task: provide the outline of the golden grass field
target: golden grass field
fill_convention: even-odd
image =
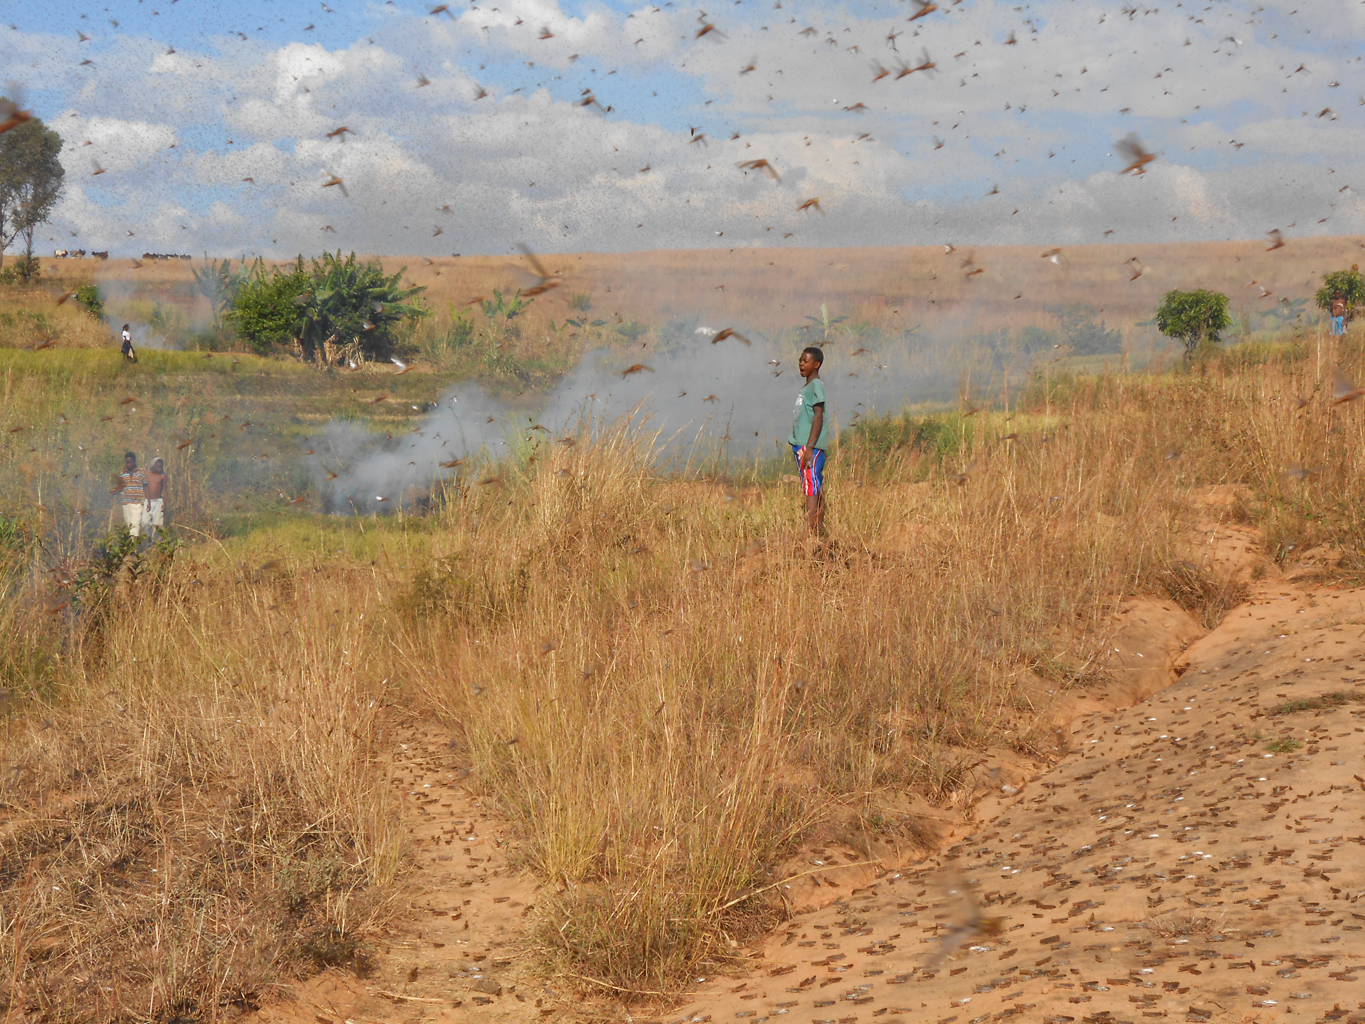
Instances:
[[[955,802],[985,749],[1054,757],[1053,712],[1067,691],[1094,678],[1120,600],[1147,593],[1175,599],[1211,625],[1239,599],[1239,590],[1187,559],[1176,540],[1197,516],[1190,494],[1211,483],[1245,486],[1235,517],[1262,529],[1270,557],[1330,545],[1342,579],[1365,566],[1365,405],[1329,405],[1332,369],[1365,379],[1361,329],[1335,341],[1312,325],[1246,341],[1193,363],[1035,379],[991,411],[915,416],[842,436],[830,459],[828,535],[817,544],[803,535],[794,485],[771,474],[666,476],[653,468],[651,434],[626,424],[584,424],[572,442],[525,449],[463,475],[422,513],[347,518],[290,510],[275,495],[293,470],[266,466],[227,495],[223,465],[292,446],[335,407],[357,417],[354,389],[389,387],[391,378],[330,377],[284,358],[146,352],[136,369],[101,351],[93,321],[67,303],[52,314],[65,346],[0,359],[5,409],[0,536],[0,1008],[4,1021],[234,1019],[318,970],[365,970],[411,884],[413,860],[391,774],[398,734],[415,722],[440,727],[471,785],[511,823],[510,857],[546,887],[531,921],[535,971],[571,988],[585,975],[621,989],[674,992],[786,913],[768,872],[814,836],[868,834],[911,847],[931,841],[915,807]],[[900,324],[1020,325],[1052,303],[1089,302],[1130,332],[1168,288],[1204,286],[1242,294],[1250,278],[1293,298],[1309,296],[1317,274],[1353,262],[1357,241],[1336,238],[1265,253],[1260,243],[1138,248],[1147,272],[1130,285],[1118,247],[1070,249],[1059,267],[1026,250],[976,249],[986,274],[965,281],[954,257],[926,250],[642,254],[549,258],[567,280],[534,313],[559,321],[567,294],[591,292],[594,311],[653,322],[676,311],[790,331],[821,303],[873,323],[889,347]],[[263,450],[203,444],[172,456],[180,547],[92,549],[105,535],[103,480],[123,446],[238,427],[235,411],[249,400]],[[121,309],[187,302],[188,267],[65,261],[44,287],[134,281]],[[463,257],[409,270],[435,304],[486,293],[503,279],[505,260]],[[0,296],[0,309],[38,308],[33,291]],[[428,390],[447,382],[430,368],[399,383]],[[419,419],[386,409],[380,431]]]
[[[1365,253],[1365,239],[1350,237],[1292,239],[1284,248],[1268,252],[1263,241],[1075,246],[1063,249],[1057,265],[1039,255],[1048,247],[964,246],[948,255],[942,246],[871,249],[754,249],[545,255],[545,268],[564,277],[562,286],[538,300],[526,316],[526,352],[572,346],[569,332],[549,329],[574,313],[567,303],[575,294],[589,297],[593,317],[658,327],[674,317],[702,316],[774,335],[808,325],[805,316],[820,316],[820,304],[889,340],[918,325],[926,336],[943,331],[959,336],[1056,321],[1046,307],[1086,303],[1128,338],[1135,323],[1149,319],[1166,290],[1203,287],[1228,294],[1235,313],[1265,311],[1282,298],[1311,300],[1323,273],[1356,264]],[[189,321],[208,319],[207,303],[190,295],[191,261],[147,262],[138,270],[126,259],[45,260],[45,280],[57,292],[91,281],[120,297],[110,306],[111,319],[147,319],[156,301],[182,310]],[[522,256],[383,257],[388,272],[407,268],[407,279],[422,287],[439,323],[498,288],[510,296],[521,284],[513,268],[529,266]],[[984,273],[968,278],[960,262],[969,256]],[[1134,281],[1126,262],[1138,256],[1144,272]],[[1144,349],[1153,340],[1154,331],[1141,338]]]

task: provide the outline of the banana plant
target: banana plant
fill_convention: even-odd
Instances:
[[[426,290],[422,286],[404,287],[400,284],[403,271],[386,276],[379,261],[361,263],[353,252],[343,260],[339,250],[335,254],[325,253],[321,260],[313,260],[310,278],[312,289],[293,299],[297,310],[294,333],[308,359],[331,336],[357,344],[367,358],[386,354],[394,342],[394,331],[404,318],[416,319],[428,315],[429,310],[410,301]]]
[[[499,316],[506,320],[511,320],[525,311],[535,299],[525,300],[520,298],[520,289],[511,297],[510,301],[505,299],[500,290],[493,289],[494,300],[484,300],[481,304],[484,315],[490,321]]]
[[[827,304],[822,302],[820,309],[821,314],[819,318],[806,314],[806,319],[822,329],[822,339],[827,344],[830,339],[831,329],[848,319],[847,314],[834,317],[830,316],[827,308]]]

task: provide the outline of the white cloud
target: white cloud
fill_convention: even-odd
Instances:
[[[371,3],[372,33],[336,48],[298,38],[273,47],[234,36],[185,45],[113,35],[98,53],[63,37],[11,32],[15,64],[30,67],[32,88],[56,96],[70,188],[53,229],[79,231],[88,247],[142,247],[288,254],[329,244],[390,253],[506,251],[519,239],[541,248],[628,248],[780,243],[789,231],[798,244],[885,244],[932,241],[1098,241],[1107,228],[1128,239],[1220,238],[1295,223],[1298,231],[1365,232],[1360,198],[1338,191],[1365,141],[1356,95],[1365,93],[1365,76],[1348,38],[1363,14],[1338,0],[1309,0],[1298,13],[1244,3],[1123,13],[1094,0],[1027,9],[981,0],[907,23],[900,8],[868,17],[847,8],[719,8],[701,22],[693,10],[647,7],[624,13],[594,7],[575,17],[551,0],[503,0],[462,10],[457,19],[417,17]],[[1161,155],[1142,178],[1119,178],[1112,142],[1131,129]],[[781,182],[735,167],[753,158],[770,160]],[[817,195],[829,216],[796,213],[798,202]],[[321,185],[330,173],[344,177],[349,196]],[[610,113],[581,104],[589,91]],[[937,67],[895,77],[928,59]],[[874,84],[877,65],[893,72]],[[90,156],[106,170],[93,178]]]

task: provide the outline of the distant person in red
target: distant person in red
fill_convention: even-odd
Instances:
[[[137,357],[133,347],[129,324],[124,324],[121,333],[121,350],[125,360],[133,363],[137,363]]]

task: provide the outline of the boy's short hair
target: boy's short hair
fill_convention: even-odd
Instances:
[[[136,462],[136,454],[130,450],[125,452],[124,459],[133,458]]]
[[[810,354],[818,364],[823,364],[823,353],[820,348],[813,346],[808,346],[802,350],[802,355]]]

